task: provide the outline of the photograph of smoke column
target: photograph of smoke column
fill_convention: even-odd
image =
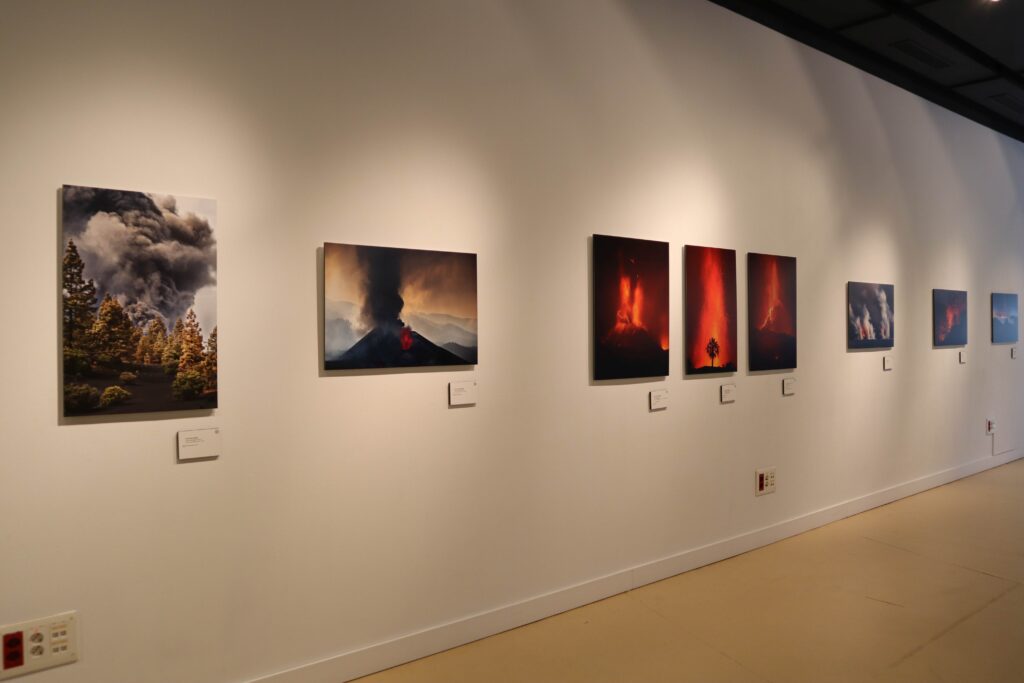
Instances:
[[[62,294],[63,402],[65,416],[97,415],[215,408],[217,404],[217,348],[215,200],[77,186],[62,187]]]
[[[593,235],[593,378],[598,380],[667,376],[669,369],[669,324],[668,243],[647,240]]]
[[[966,346],[968,337],[967,324],[967,291],[933,289],[933,343],[935,347]]]
[[[477,364],[477,271],[475,254],[326,243],[324,248],[324,365],[326,370],[468,365]]]
[[[1011,293],[992,293],[991,298],[992,320],[992,344],[1018,343],[1018,295]]]
[[[850,281],[848,285],[847,297],[848,309],[848,349],[892,348],[894,344],[894,285],[857,282]]]
[[[729,373],[737,370],[736,252],[732,250],[687,245],[684,250],[685,272],[685,308],[686,336],[685,365],[687,374]]]
[[[792,257],[748,253],[748,325],[750,370],[755,371],[797,368],[796,258]]]

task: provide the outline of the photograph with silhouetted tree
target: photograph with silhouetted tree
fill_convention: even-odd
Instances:
[[[684,251],[685,323],[685,371],[687,375],[730,373],[737,371],[737,305],[736,282],[736,251],[729,249],[686,245]]]
[[[211,200],[77,186],[62,187],[62,324],[64,416],[75,416],[204,409],[217,407],[217,362],[215,201]]]

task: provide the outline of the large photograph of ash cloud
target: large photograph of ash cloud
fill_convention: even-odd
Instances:
[[[326,243],[324,247],[324,365],[327,370],[367,369],[436,366],[474,365],[478,360],[477,290],[477,260],[475,254]]]
[[[667,376],[669,371],[669,319],[668,244],[664,242],[599,235],[593,235],[593,376],[595,380],[622,379]]]
[[[894,344],[894,285],[850,281],[847,290],[847,315],[848,349],[892,348]]]
[[[215,408],[217,404],[217,322],[216,307],[217,245],[215,237],[216,204],[214,200],[79,186],[62,187],[62,306],[63,400],[65,416],[151,412]]]

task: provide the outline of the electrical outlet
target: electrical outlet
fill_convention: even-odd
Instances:
[[[72,611],[40,619],[0,627],[2,638],[3,664],[0,670],[0,681],[74,662],[78,660],[78,625],[76,612]]]
[[[773,467],[755,471],[755,496],[760,496],[775,492],[776,480],[776,469]]]
[[[986,435],[994,435],[996,432],[996,423],[994,419],[990,418],[986,420]]]

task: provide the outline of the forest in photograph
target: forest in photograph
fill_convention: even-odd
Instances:
[[[210,200],[66,185],[62,190],[62,307],[63,403],[65,416],[131,413],[213,408],[217,406],[216,247],[213,231],[217,205]]]

